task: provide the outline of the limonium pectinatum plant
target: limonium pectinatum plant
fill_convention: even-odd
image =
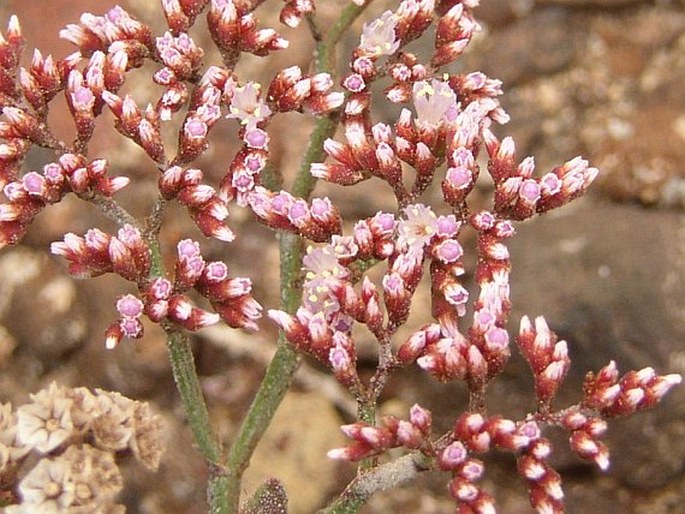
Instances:
[[[481,28],[471,12],[478,0],[404,0],[364,23],[344,74],[336,76],[338,44],[371,2],[351,1],[331,24],[321,24],[314,0],[161,0],[161,8],[169,29],[161,35],[118,6],[101,15],[87,13],[59,34],[77,48],[65,58],[34,51],[25,68],[20,64],[25,42],[16,16],[0,36],[0,183],[0,247],[19,244],[34,219],[69,195],[95,206],[119,226],[114,232],[92,227],[84,233],[68,233],[49,247],[79,280],[114,273],[137,291],[117,298],[101,351],[116,351],[119,344],[144,344],[143,318],[160,325],[166,334],[171,368],[197,447],[208,467],[207,497],[211,513],[285,512],[286,493],[277,480],[268,480],[254,496],[241,499],[241,478],[304,353],[319,361],[358,403],[358,420],[341,428],[349,443],[330,450],[327,457],[360,463],[357,475],[324,512],[356,512],[374,492],[403,484],[423,472],[441,473],[457,513],[496,513],[496,501],[479,483],[486,470],[481,455],[494,451],[512,454],[534,510],[543,514],[564,512],[562,479],[548,461],[553,449],[544,432],[550,428],[566,430],[572,451],[606,471],[611,459],[602,438],[609,420],[654,406],[682,377],[648,368],[622,373],[614,361],[587,373],[576,404],[559,406],[553,402],[571,364],[568,346],[540,316],[523,316],[514,327],[509,284],[511,265],[507,244],[519,222],[565,205],[584,194],[599,172],[578,156],[550,170],[537,170],[532,157],[521,158],[503,127],[509,118],[499,103],[502,83],[477,71],[456,74],[450,67]],[[0,454],[3,500],[12,512],[120,512],[75,494],[72,463],[49,481],[57,454],[112,461],[116,447],[98,451],[91,417],[117,399],[53,387],[34,397],[48,406],[19,408],[18,417],[5,405]],[[188,334],[219,322],[249,332],[273,322],[280,330],[278,348],[231,447],[224,448],[212,426],[194,363]],[[250,278],[233,276],[226,261],[208,259],[202,251],[210,238],[234,246],[250,236],[232,228],[229,211],[244,209],[280,236],[281,299],[254,297]],[[432,429],[432,412],[416,403],[403,419],[376,416],[377,401],[396,370],[413,366],[439,383],[462,382],[471,401],[455,413],[452,429],[442,434]],[[144,218],[135,217],[118,202],[137,182],[117,173],[117,164],[88,153],[97,123],[107,123],[106,112],[120,135],[142,148],[157,176],[157,191]],[[310,32],[317,47],[308,69],[287,66],[263,84],[235,68],[244,54],[266,57],[287,51],[288,41],[275,29],[263,26],[253,11],[263,3],[280,8],[281,23]],[[287,188],[269,152],[271,120],[290,111],[317,118],[296,177]],[[534,378],[529,414],[515,419],[486,410],[487,387],[506,367],[513,350],[522,353]],[[346,220],[331,199],[312,195],[317,180],[346,188],[353,199],[372,189],[387,188],[397,205],[363,219]],[[196,161],[209,149],[209,132],[220,123],[238,127],[239,148],[219,181],[210,180]],[[160,234],[174,202],[181,205],[200,233],[177,238],[174,256],[163,255]],[[145,71],[163,93],[147,106],[121,91],[131,74]],[[62,141],[54,134],[48,116],[53,99],[64,98],[76,129],[73,141]],[[363,326],[375,342],[377,365],[371,377],[357,373],[358,327]],[[430,287],[431,310],[409,336],[399,335],[407,326],[416,290]],[[41,169],[27,169],[24,160],[34,146],[54,154]],[[30,450],[56,457],[38,470],[24,470]],[[493,194],[487,206],[474,200],[481,180],[491,181]],[[215,47],[216,63],[194,34],[207,29]],[[396,120],[384,124],[378,114],[385,103],[398,104]],[[116,415],[111,428],[135,426],[135,415]],[[408,45],[421,37],[431,52],[422,59]],[[162,134],[174,122],[179,129],[173,141]],[[120,489],[117,473],[107,501]],[[64,427],[79,427],[75,440]],[[152,466],[160,459],[156,443]]]

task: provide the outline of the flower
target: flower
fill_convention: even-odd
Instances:
[[[437,129],[446,121],[451,122],[455,121],[458,114],[457,101],[456,95],[447,83],[433,78],[430,82],[426,81],[416,82],[413,87],[413,100],[417,115],[416,123],[419,128],[430,128]]]
[[[17,411],[17,420],[18,440],[23,444],[31,447],[42,453],[48,453],[63,444],[74,432],[74,428],[71,417],[71,409],[73,401],[66,396],[64,389],[58,386],[53,382],[47,389],[31,395],[32,402],[20,407]]]
[[[65,390],[65,395],[73,402],[70,411],[71,419],[75,430],[84,431],[88,429],[91,421],[99,414],[96,397],[85,387],[79,387]]]
[[[134,402],[133,417],[133,423],[134,431],[133,436],[129,441],[129,447],[132,451],[135,457],[146,467],[151,470],[155,470],[158,468],[164,448],[162,434],[162,421],[161,417],[153,413],[148,403],[140,402]]]
[[[91,422],[91,428],[96,446],[102,449],[112,451],[120,451],[126,449],[134,432],[132,419],[135,402],[118,393],[99,390],[96,390],[99,415]]]
[[[119,298],[116,303],[116,308],[123,317],[132,318],[139,318],[142,314],[144,305],[142,301],[141,301],[133,295],[128,294]]]
[[[70,472],[68,479],[68,487],[73,492],[73,506],[96,508],[110,503],[123,487],[123,478],[115,462],[113,454],[95,448],[85,443],[83,446],[71,446],[60,456],[59,460],[64,461],[68,464]]]
[[[438,220],[431,208],[422,204],[415,204],[407,206],[404,210],[405,218],[401,219],[398,224],[398,233],[397,242],[399,247],[405,249],[421,249],[428,244],[430,240],[438,231]]]
[[[12,462],[19,462],[30,452],[31,448],[24,445],[17,439],[17,415],[12,410],[12,405],[9,403],[5,404],[0,404],[0,470],[3,470],[6,466]]]
[[[57,512],[72,505],[74,498],[73,484],[70,480],[70,467],[64,458],[43,459],[24,477],[19,486],[19,491],[24,502],[34,505],[34,512]]]
[[[304,268],[307,270],[305,277],[306,280],[305,285],[317,279],[344,279],[350,272],[338,262],[338,252],[344,250],[337,250],[333,245],[328,245],[323,247],[318,248],[308,247],[307,254],[303,259]]]
[[[29,472],[19,485],[19,491],[23,501],[8,512],[17,513],[39,512],[44,513],[79,512],[121,512],[117,505],[110,503],[123,487],[123,479],[112,454],[85,444],[81,446],[72,445],[62,454],[52,459],[44,458]]]
[[[242,86],[239,86],[234,88],[227,118],[236,118],[240,121],[241,125],[245,125],[247,131],[254,130],[259,123],[269,118],[271,111],[267,105],[259,98],[260,92],[260,84],[251,81]]]
[[[400,47],[400,41],[396,39],[396,34],[395,30],[397,23],[397,17],[392,11],[386,11],[378,18],[368,23],[364,24],[359,47],[364,56],[371,57],[379,57],[382,55],[391,55]]]
[[[329,245],[319,248],[309,248],[307,254],[303,260],[304,267],[306,271],[303,287],[303,305],[311,313],[321,312],[326,315],[326,320],[330,322],[334,316],[340,309],[340,304],[332,290],[337,286],[349,275],[349,271],[339,263],[337,254],[333,246]]]

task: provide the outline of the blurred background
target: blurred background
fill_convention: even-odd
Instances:
[[[502,103],[513,119],[495,132],[515,138],[519,158],[533,154],[542,173],[580,153],[602,172],[591,195],[564,208],[519,226],[519,235],[511,240],[513,304],[510,331],[516,331],[521,315],[545,315],[551,328],[569,343],[573,367],[557,402],[561,407],[578,401],[583,374],[615,359],[621,372],[652,365],[660,372],[685,372],[685,92],[685,3],[676,1],[608,0],[484,0],[475,13],[484,29],[450,71],[482,71],[505,82]],[[143,341],[125,341],[114,351],[104,350],[103,331],[115,318],[114,300],[131,289],[124,281],[107,276],[79,283],[67,276],[65,263],[48,254],[48,245],[69,231],[81,234],[93,225],[111,231],[115,228],[88,205],[71,198],[39,215],[23,244],[0,252],[0,400],[20,404],[49,381],[115,390],[133,398],[150,401],[165,418],[170,444],[158,475],[127,465],[125,502],[130,513],[206,513],[203,464],[195,451],[169,371],[164,338],[156,326],[148,325]],[[660,408],[611,424],[607,439],[613,457],[608,475],[571,455],[563,433],[549,433],[555,444],[554,464],[564,479],[569,513],[685,513],[685,386],[675,390]],[[350,421],[351,401],[314,362],[306,361],[255,459],[245,487],[249,492],[264,476],[276,475],[286,483],[292,514],[315,512],[353,477],[353,465],[328,461],[324,452],[344,442],[338,425]],[[265,319],[258,335],[220,329],[203,330],[194,338],[198,365],[217,430],[229,442],[255,391],[273,349],[275,328]],[[232,210],[230,225],[240,238],[229,246],[200,237],[182,209],[170,209],[163,234],[166,253],[172,260],[176,241],[184,237],[198,237],[208,258],[227,261],[233,276],[251,276],[255,284],[255,296],[267,309],[278,306],[277,246],[275,236],[238,209]],[[28,63],[34,47],[59,58],[75,50],[57,34],[85,10],[99,15],[112,5],[109,0],[5,0],[0,3],[0,26],[4,29],[10,14],[18,14],[27,42],[24,59]],[[135,215],[144,216],[154,198],[158,172],[139,149],[110,129],[112,118],[106,113],[90,147],[89,158],[106,157],[112,174],[130,176],[134,183],[117,196]],[[436,433],[447,430],[468,403],[463,384],[440,385],[413,369],[406,369],[390,380],[381,410],[404,418],[415,401],[434,412]],[[411,485],[377,495],[362,511],[366,513],[448,513],[455,509],[446,492],[447,476],[436,473],[424,475]],[[275,26],[291,43],[291,49],[266,60],[246,56],[236,69],[240,79],[267,82],[279,68],[296,64],[307,69],[314,48],[306,28],[294,30],[276,24],[281,3],[271,0],[256,11],[264,26]],[[530,375],[525,363],[515,356],[504,374],[490,386],[489,411],[515,418],[535,409]],[[297,168],[312,122],[300,114],[285,114],[269,125],[273,161],[289,179]],[[497,498],[502,513],[515,514],[532,512],[510,455],[488,455],[484,487]],[[346,219],[354,220],[394,206],[388,192],[369,181],[350,191],[319,185],[315,194],[336,198]],[[211,149],[198,161],[209,183],[217,184],[237,150],[235,123],[219,123],[210,135]],[[148,80],[153,66],[132,73],[124,88],[142,107],[162,91]],[[156,1],[130,0],[119,3],[161,35],[165,27]],[[75,133],[60,97],[51,113],[52,130],[68,141]],[[419,288],[410,324],[417,326],[428,321],[429,291]],[[330,24],[346,0],[319,0],[318,13],[322,26]],[[192,35],[207,51],[207,60],[217,62],[201,17]],[[360,22],[339,51],[341,73],[358,37]],[[359,365],[372,370],[376,359],[373,345],[362,342]],[[36,151],[29,156],[26,169],[38,169],[52,157]],[[396,3],[375,1],[363,18],[370,19]],[[376,121],[393,122],[397,108],[375,111]],[[426,192],[426,201],[441,198],[438,190]],[[478,191],[485,199],[489,185],[484,181]],[[421,56],[428,47],[409,46]]]

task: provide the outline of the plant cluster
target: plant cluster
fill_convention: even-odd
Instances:
[[[341,427],[351,443],[329,452],[329,457],[362,462],[357,476],[326,512],[354,512],[376,490],[396,485],[425,470],[442,470],[458,513],[495,513],[495,501],[478,483],[486,469],[479,455],[495,450],[513,453],[536,512],[563,513],[561,478],[548,462],[553,447],[543,432],[551,426],[567,430],[572,451],[606,470],[610,453],[601,440],[608,418],[628,415],[656,404],[682,377],[657,374],[651,367],[620,375],[614,362],[587,374],[579,403],[561,408],[552,403],[571,365],[567,343],[556,336],[542,317],[524,317],[511,341],[508,239],[515,235],[515,223],[564,205],[584,194],[599,172],[580,156],[540,174],[531,156],[518,160],[513,139],[496,134],[509,117],[500,105],[501,82],[479,72],[457,73],[448,68],[462,53],[480,27],[471,13],[478,0],[405,0],[365,24],[344,76],[334,78],[336,44],[370,2],[351,2],[330,27],[321,27],[313,0],[286,0],[279,19],[289,27],[307,26],[318,47],[309,71],[293,65],[281,70],[264,86],[235,70],[243,53],[265,56],[287,49],[289,42],[274,29],[260,27],[255,11],[263,0],[161,0],[169,31],[159,36],[119,6],[100,16],[87,13],[60,33],[79,50],[60,60],[36,50],[27,69],[19,64],[24,42],[16,16],[0,40],[0,139],[0,180],[5,198],[0,206],[0,247],[18,243],[37,214],[71,194],[98,207],[121,227],[115,235],[93,227],[82,235],[67,233],[50,251],[66,259],[71,274],[80,279],[113,273],[134,285],[137,292],[120,296],[116,303],[117,318],[107,330],[106,348],[143,336],[143,317],[161,325],[167,334],[171,367],[198,446],[210,469],[208,496],[212,512],[237,512],[241,477],[304,353],[320,361],[358,401],[358,421]],[[181,204],[204,237],[235,244],[248,235],[232,232],[228,209],[248,209],[258,221],[280,233],[282,304],[267,314],[282,330],[278,350],[232,447],[226,452],[213,433],[193,362],[187,333],[219,322],[254,331],[263,312],[248,278],[230,276],[227,263],[204,258],[200,238],[177,241],[173,269],[165,269],[159,234],[171,202]],[[441,382],[464,382],[471,400],[446,434],[433,433],[431,412],[417,404],[405,419],[375,417],[378,400],[395,370],[415,365]],[[143,149],[158,173],[158,192],[145,219],[136,219],[114,199],[133,185],[106,161],[87,153],[97,121],[109,109],[117,132]],[[101,445],[94,427],[79,424],[65,404],[86,405],[53,386],[46,395],[60,394],[68,416],[54,419],[59,429],[47,434],[29,431],[29,405],[19,409],[17,439],[46,454],[86,427],[94,447],[85,444],[36,466],[43,475],[84,460],[103,462],[137,438],[125,436],[117,417],[108,428],[127,445]],[[519,420],[486,411],[487,386],[506,368],[514,344],[528,362],[536,384],[531,412]],[[270,122],[287,111],[318,118],[296,179],[289,188],[270,159]],[[370,182],[384,186],[395,196],[397,210],[346,221],[330,198],[310,198],[317,179],[363,192]],[[238,123],[240,147],[220,181],[211,185],[195,162],[208,148],[208,133],[219,123]],[[150,80],[163,89],[156,103],[141,106],[132,96],[118,94],[130,74],[147,62],[155,68]],[[53,135],[48,118],[50,103],[63,94],[77,130],[73,142],[63,142]],[[429,282],[432,314],[405,340],[398,340],[398,330],[407,324],[416,290]],[[379,364],[371,378],[359,377],[356,358],[360,325],[376,343]],[[208,66],[205,52],[191,34],[201,14],[221,61]],[[476,208],[471,196],[485,169],[495,191],[487,209]],[[37,172],[24,169],[25,156],[35,146],[52,150],[56,157]],[[403,106],[395,123],[376,122],[373,113],[382,100]],[[423,61],[407,45],[430,34],[434,33],[431,56]],[[466,269],[464,245],[475,239],[475,269]],[[29,484],[30,474],[18,488],[26,502],[40,496]],[[284,494],[278,482],[268,481],[260,498]],[[378,458],[398,446],[408,455],[385,463]],[[179,127],[174,141],[163,138],[163,126],[175,121]],[[438,188],[441,201],[429,206],[425,199],[430,188]],[[244,510],[255,512],[257,497]],[[24,451],[9,446],[4,455]],[[60,507],[72,505],[58,496]]]

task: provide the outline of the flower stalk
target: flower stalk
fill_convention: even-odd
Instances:
[[[198,378],[191,347],[190,342],[186,334],[175,328],[167,326],[165,330],[167,337],[167,344],[173,376],[185,411],[188,424],[191,429],[199,451],[207,463],[210,475],[207,487],[207,495],[211,514],[226,514],[230,512],[228,500],[229,478],[223,463],[223,453],[220,442],[213,431],[208,411]]]
[[[289,388],[293,376],[299,365],[298,353],[281,334],[278,341],[278,347],[229,452],[227,466],[229,475],[228,500],[231,509],[237,509],[240,497],[242,476],[254,451],[270,423],[277,409]],[[302,293],[299,280],[305,241],[299,236],[291,234],[280,234],[279,241],[281,307],[287,312],[295,312]],[[311,165],[324,159],[323,142],[334,134],[339,122],[338,113],[332,113],[318,119],[311,135],[292,188],[293,195],[307,199],[313,190],[316,180],[310,173]],[[345,9],[326,35],[316,46],[316,73],[330,72],[334,69],[336,45],[344,33],[363,11],[365,6],[350,4]]]

